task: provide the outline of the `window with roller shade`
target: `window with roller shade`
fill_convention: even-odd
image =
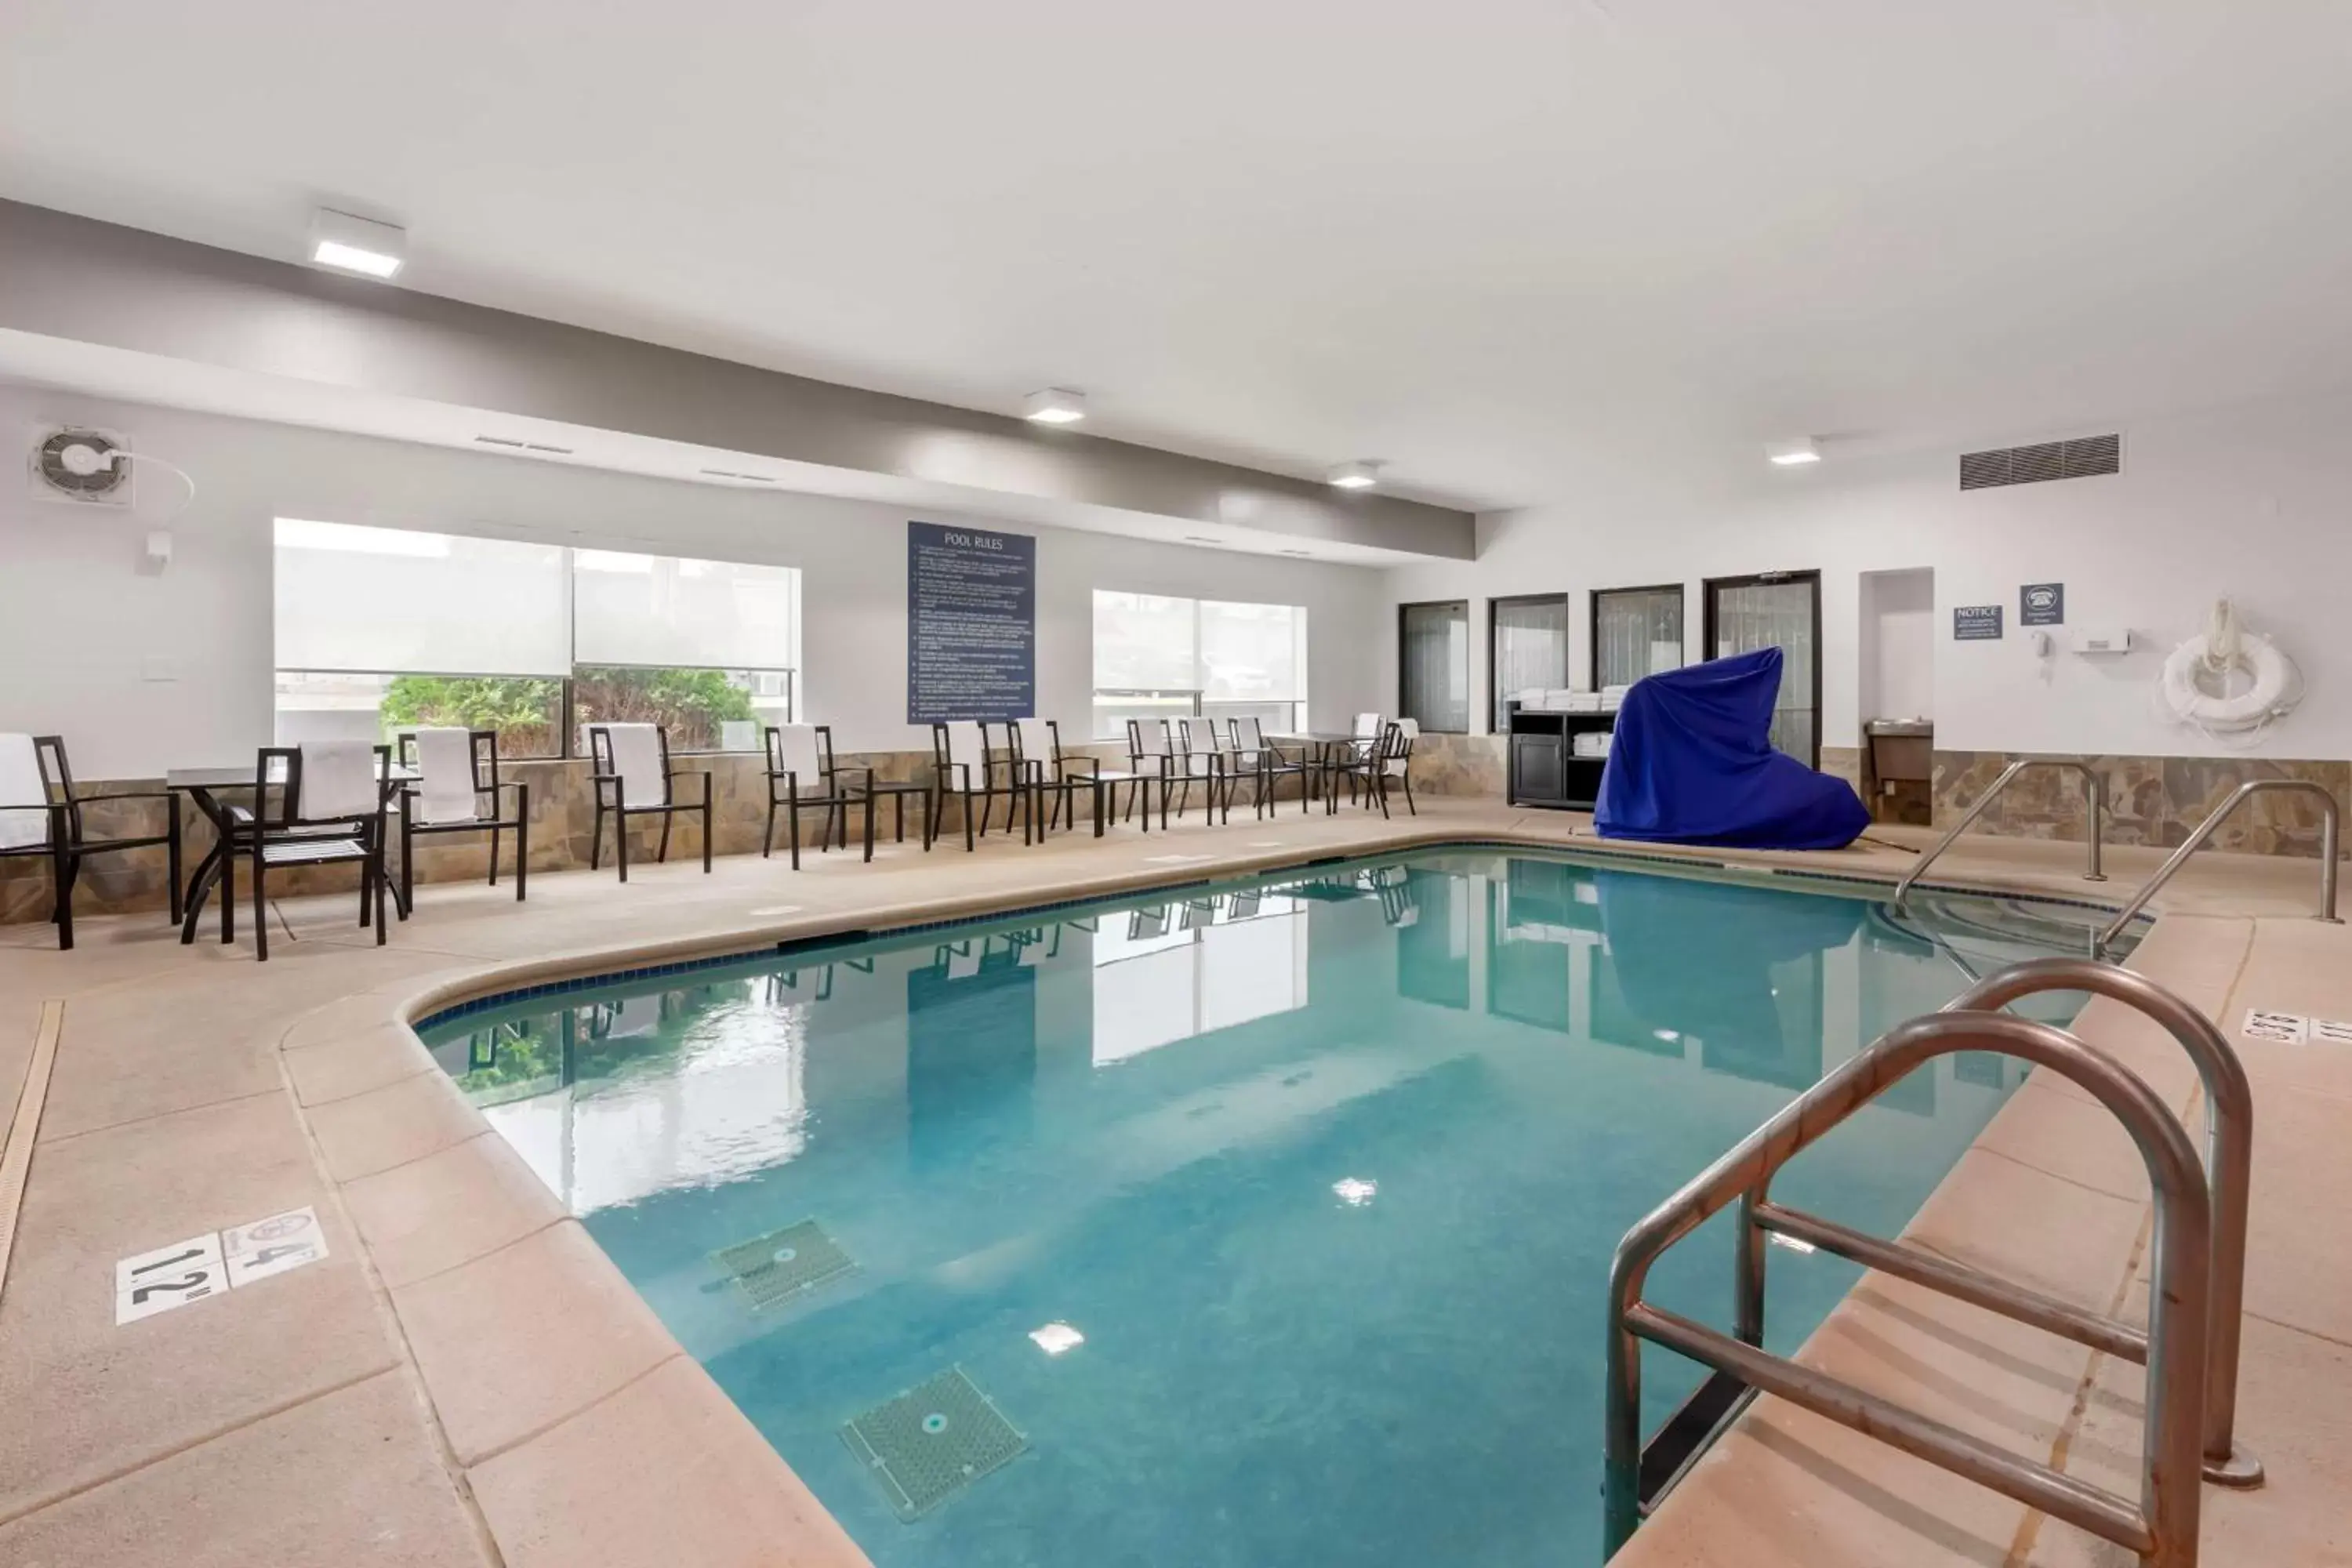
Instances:
[[[1467,732],[1470,714],[1467,601],[1400,605],[1400,715],[1414,719],[1422,731]]]
[[[1256,718],[1267,733],[1297,731],[1305,723],[1307,612],[1303,606],[1220,601],[1098,590],[1094,593],[1094,690],[1092,732],[1096,739],[1125,739],[1127,720],[1206,716],[1213,719]]]
[[[1595,688],[1630,685],[1650,674],[1683,667],[1684,658],[1684,590],[1680,584],[1656,586],[1603,590],[1593,593],[1593,663]]]
[[[515,541],[281,518],[275,522],[276,731],[281,743],[334,738],[387,741],[403,730],[433,724],[498,730],[502,756],[577,755],[586,722],[641,719],[666,725],[675,751],[758,749],[763,724],[788,721],[793,711],[798,647],[798,572],[784,568],[586,551]]]
[[[1569,686],[1569,603],[1564,594],[1499,598],[1490,601],[1490,689],[1494,730],[1500,733],[1507,729],[1507,701],[1524,690],[1561,689]]]

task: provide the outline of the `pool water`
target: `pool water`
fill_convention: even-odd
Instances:
[[[477,1009],[425,1031],[439,1058],[880,1568],[1597,1563],[1604,1277],[1618,1237],[1675,1188],[1861,1045],[2011,959],[2084,950],[2095,910],[1994,900],[1920,899],[1904,918],[1857,897],[1596,866],[1535,853],[1447,850],[823,947]],[[2018,1064],[1970,1055],[1938,1060],[1792,1163],[1775,1190],[1788,1201],[1885,1235],[1897,1232],[2022,1075]],[[1728,1329],[1731,1244],[1724,1215],[1661,1261],[1651,1299]],[[1858,1275],[1833,1258],[1776,1253],[1768,1317],[1771,1347],[1792,1351]],[[1653,1426],[1700,1381],[1697,1368],[1652,1347],[1644,1384]],[[871,1462],[877,1431],[994,1445]],[[2081,998],[2042,995],[2035,1016],[2063,1023]]]

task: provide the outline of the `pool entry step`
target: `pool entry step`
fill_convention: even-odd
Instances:
[[[1643,1445],[1640,1457],[1637,1485],[1639,1513],[1645,1519],[1695,1463],[1754,1399],[1758,1391],[1729,1373],[1716,1371],[1705,1381]]]

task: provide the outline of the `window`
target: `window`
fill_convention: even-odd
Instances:
[[[1423,731],[1466,733],[1470,718],[1467,602],[1404,605],[1400,607],[1401,682],[1400,716],[1412,718]]]
[[[1596,688],[1633,683],[1652,673],[1681,668],[1684,662],[1684,588],[1679,584],[1596,591],[1593,595],[1592,648]]]
[[[641,719],[667,725],[675,750],[758,750],[764,724],[791,720],[797,655],[798,573],[794,569],[668,558],[293,519],[275,521],[276,732],[281,744],[331,737],[384,741],[404,729],[441,724],[498,729],[502,756],[554,757],[583,752],[585,723]]]
[[[1210,601],[1097,589],[1094,597],[1094,692],[1092,733],[1096,739],[1124,738],[1126,720],[1202,716],[1218,719],[1256,718],[1269,732],[1298,731],[1305,720],[1307,613],[1301,606]]]
[[[1553,595],[1498,598],[1490,601],[1489,689],[1493,708],[1493,729],[1498,733],[1507,729],[1507,700],[1525,690],[1563,689],[1569,684],[1569,605],[1566,595]]]

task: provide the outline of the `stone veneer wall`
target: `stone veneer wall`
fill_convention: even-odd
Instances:
[[[587,868],[594,810],[585,759],[501,761],[500,781],[529,785],[530,868],[535,871]],[[768,794],[764,758],[759,752],[678,756],[678,767],[710,772],[716,855],[758,853],[765,827]],[[84,862],[74,901],[78,916],[166,910],[166,852],[159,847],[93,857]],[[488,874],[488,833],[421,835],[415,841],[418,882],[478,880]],[[0,924],[50,919],[48,863],[37,857],[0,859]],[[164,805],[158,801],[93,803],[83,809],[88,837],[141,837],[163,831]],[[357,868],[340,865],[272,871],[270,891],[289,895],[356,889]],[[884,780],[910,781],[929,776],[929,752],[840,753],[839,767],[872,768]],[[210,825],[192,804],[181,803],[184,872],[191,870],[214,842]],[[702,848],[699,818],[680,815],[672,829],[671,862],[698,860]],[[642,818],[632,825],[631,863],[651,863],[661,829],[659,818]],[[161,780],[82,784],[85,795],[163,790]],[[1071,752],[1098,756],[1107,769],[1127,769],[1125,747],[1088,746]],[[890,842],[893,805],[887,797],[877,805],[877,843]],[[803,842],[814,846],[824,818],[822,808],[803,810]],[[906,802],[908,842],[918,841],[921,819],[919,804]],[[501,884],[514,862],[510,834],[500,844]],[[677,784],[683,798],[698,798],[698,782],[689,777]],[[960,838],[960,807],[950,805],[943,816]],[[853,814],[849,833],[854,851],[859,841],[863,819]],[[1089,804],[1080,795],[1077,805],[1081,824],[1088,823]],[[785,828],[779,814],[776,849],[782,855]],[[608,837],[603,865],[611,872],[613,858]],[[512,794],[502,792],[501,811],[511,809]],[[249,897],[249,884],[239,875],[239,897]],[[1005,803],[993,805],[993,820],[1001,824]],[[1125,805],[1123,793],[1111,802],[1114,811]]]
[[[2339,814],[2352,813],[2352,762],[2215,757],[2084,757],[2105,780],[2109,804],[2106,843],[2175,847],[2242,782],[2263,777],[2316,782],[2336,800]],[[2019,777],[1970,829],[1992,834],[2080,842],[2085,838],[2087,812],[2081,778],[2068,769],[2035,769]],[[2317,858],[2323,812],[2316,799],[2303,792],[2258,795],[2218,830],[2210,847],[2234,852]],[[1945,826],[1970,806],[2019,753],[1938,751],[1934,755],[1936,825]]]

